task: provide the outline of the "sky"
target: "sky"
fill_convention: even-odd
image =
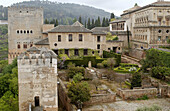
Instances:
[[[134,6],[136,2],[139,6],[144,6],[157,1],[158,0],[48,0],[51,1],[55,1],[65,3],[75,3],[79,4],[84,5],[92,6],[96,8],[102,9],[109,12],[113,12],[116,14],[114,15],[120,16],[123,12],[123,11],[128,9]],[[9,6],[14,3],[25,1],[31,1],[29,0],[0,0],[0,5],[7,6]],[[170,0],[166,0],[166,1],[170,1]]]

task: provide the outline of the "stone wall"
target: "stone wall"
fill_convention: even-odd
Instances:
[[[108,93],[110,94],[96,94],[92,95],[90,100],[89,101],[84,103],[85,106],[92,105],[92,104],[101,103],[114,102],[116,101],[116,94],[112,93]]]
[[[132,57],[139,59],[143,59],[145,56],[144,50],[142,49],[134,49],[130,50],[129,56],[130,55]]]
[[[159,85],[159,92],[161,95],[161,97],[170,97],[170,86],[166,85]]]
[[[143,97],[145,95],[146,95],[150,98],[155,97],[157,94],[157,88],[153,88],[139,89],[129,89],[125,90],[118,88],[117,95],[118,95],[124,100],[131,99],[135,99]]]
[[[76,106],[72,105],[71,102],[70,98],[67,96],[67,91],[65,86],[61,79],[57,80],[59,81],[58,88],[58,96],[63,107],[65,109],[68,111],[76,111]]]

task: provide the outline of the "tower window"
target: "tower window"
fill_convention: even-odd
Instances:
[[[157,31],[160,33],[161,33],[161,30]]]
[[[22,35],[22,30],[20,32]]]
[[[17,34],[19,34],[19,30],[17,30]]]
[[[25,44],[23,46],[25,50],[27,48],[27,44]]]
[[[169,30],[167,30],[166,33],[169,33]]]
[[[28,35],[29,34],[29,30],[27,30]]]
[[[17,48],[20,49],[20,44],[19,45],[18,43]]]
[[[100,42],[100,36],[97,36],[97,42]]]
[[[75,49],[74,52],[77,57],[79,54],[79,53],[78,49]]]
[[[83,35],[81,34],[79,34],[79,41],[83,41],[82,38],[83,40]]]
[[[28,14],[28,11],[27,12]]]
[[[58,42],[61,42],[61,35],[58,35]]]
[[[32,34],[33,32],[31,29],[30,33]]]
[[[84,49],[84,55],[88,55],[88,49]]]
[[[69,41],[72,41],[72,34],[69,34]]]
[[[22,11],[19,12],[22,13]]]
[[[24,31],[24,35],[26,33],[25,29]]]
[[[97,47],[97,49],[100,49],[100,44],[98,44]]]

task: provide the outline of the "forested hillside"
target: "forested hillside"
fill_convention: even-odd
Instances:
[[[2,60],[7,59],[8,55],[8,29],[7,25],[0,25],[0,60]]]
[[[103,10],[94,8],[92,7],[82,5],[67,3],[61,3],[46,1],[41,1],[35,0],[37,1],[27,1],[14,4],[12,5],[15,6],[30,6],[43,7],[44,9],[44,18],[46,18],[50,20],[54,19],[58,19],[59,24],[72,24],[74,18],[78,19],[79,16],[81,16],[82,20],[83,23],[89,19],[87,18],[96,19],[98,18],[98,16],[102,18],[104,17],[109,18],[111,14]],[[1,6],[0,9],[0,19],[2,20],[7,19],[7,8]]]

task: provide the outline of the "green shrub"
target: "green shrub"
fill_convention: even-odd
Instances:
[[[90,100],[90,91],[89,84],[86,82],[75,83],[74,81],[68,85],[68,96],[71,100],[71,103],[76,104],[76,106],[78,101],[82,102],[86,102],[86,101]]]
[[[79,73],[83,74],[81,75],[84,76],[85,72],[85,68],[81,67],[72,67],[70,68],[69,68],[68,72],[68,76],[69,78],[73,78],[74,76],[75,75]]]
[[[153,67],[150,72],[152,77],[156,77],[154,78],[165,80],[166,78],[166,76],[170,76],[170,68],[164,67]]]
[[[155,49],[151,49],[146,51],[146,55],[145,59],[141,61],[142,66],[142,70],[144,70],[146,72],[148,68],[151,68],[159,66],[161,67],[165,66],[163,67],[170,67],[170,52],[162,51]]]
[[[67,66],[68,69],[72,67],[76,67],[74,66],[76,65],[71,62],[69,62]]]
[[[135,72],[132,76],[131,84],[132,88],[135,87],[141,87],[142,79],[141,80],[141,75],[138,71],[136,74]]]
[[[104,68],[103,64],[102,63],[98,63],[97,66],[97,68]]]
[[[102,63],[104,67],[108,67],[107,62],[107,60],[104,60]]]
[[[83,78],[82,73],[76,73],[78,74],[74,75],[73,79],[76,83],[81,82],[81,81]]]
[[[59,59],[63,59],[68,60],[69,59],[68,55],[64,54],[59,54]]]
[[[136,99],[139,100],[148,100],[149,99],[147,95],[146,95],[142,96],[143,97]]]
[[[162,108],[158,106],[154,105],[150,107],[145,107],[139,108],[135,111],[162,111]]]

